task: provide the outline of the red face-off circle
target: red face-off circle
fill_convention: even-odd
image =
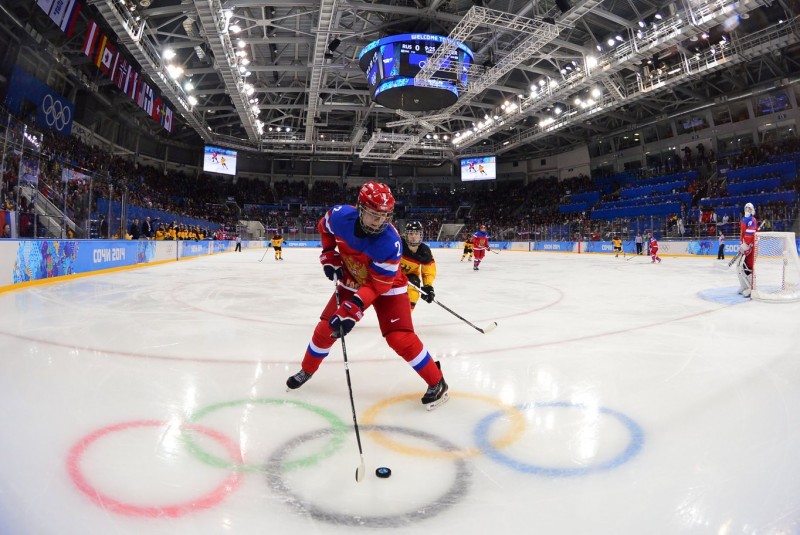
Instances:
[[[102,428],[86,436],[71,448],[67,461],[68,472],[75,485],[96,504],[104,509],[125,515],[157,518],[164,517],[179,517],[189,513],[209,508],[219,503],[239,486],[243,474],[234,471],[219,485],[208,494],[184,503],[150,506],[142,506],[124,502],[111,497],[101,492],[89,482],[82,472],[81,465],[84,454],[98,440],[114,432],[143,427],[165,427],[172,424],[170,422],[145,420],[128,422]],[[203,434],[221,444],[236,463],[242,463],[240,448],[235,442],[215,430],[203,426],[183,423],[181,429]]]

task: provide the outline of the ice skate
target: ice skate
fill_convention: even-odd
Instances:
[[[446,402],[449,400],[448,390],[448,386],[443,376],[442,378],[436,385],[428,387],[427,391],[421,399],[422,403],[429,411]],[[437,360],[436,364],[438,368],[442,368]]]
[[[301,386],[311,378],[313,374],[308,373],[301,369],[298,373],[288,378],[286,382],[287,387],[287,391],[299,388]]]
[[[741,293],[742,296],[746,298],[749,298],[751,294],[751,289],[749,288],[745,288]]]

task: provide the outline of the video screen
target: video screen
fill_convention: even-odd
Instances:
[[[496,156],[486,156],[484,157],[466,158],[461,160],[460,166],[461,168],[461,178],[462,182],[470,181],[487,180],[496,179]]]
[[[386,37],[373,42],[363,49],[359,56],[359,64],[366,75],[372,90],[384,80],[400,76],[413,78],[447,38],[439,35],[421,33],[419,34],[405,34]],[[473,57],[472,51],[462,43],[457,43],[456,48],[441,63],[443,70],[435,72],[435,78],[442,80],[458,80],[465,85],[467,81],[467,76]],[[451,65],[458,65],[458,72],[454,72]]]
[[[203,171],[208,172],[217,173],[236,176],[237,155],[237,151],[213,146],[204,146]]]

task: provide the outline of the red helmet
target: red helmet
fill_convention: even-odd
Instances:
[[[481,224],[479,228],[481,231],[485,231],[486,229],[486,225],[482,224]]]
[[[372,181],[363,185],[359,192],[358,200],[358,204],[377,212],[388,214],[392,213],[395,205],[395,201],[390,189],[386,184]]]

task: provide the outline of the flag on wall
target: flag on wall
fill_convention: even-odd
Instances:
[[[37,4],[51,19],[61,30],[71,37],[80,11],[80,4],[78,0],[37,0]]]
[[[128,78],[131,67],[125,58],[120,55],[115,72],[113,73],[112,80],[117,87],[124,92],[125,87],[127,78]]]
[[[162,100],[160,96],[156,96],[154,100],[153,108],[151,114],[152,119],[161,123],[161,117],[163,104]]]
[[[94,57],[94,51],[101,35],[102,35],[97,25],[94,21],[90,21],[90,23],[86,33],[82,50],[85,55],[91,58]]]
[[[138,72],[131,68],[130,74],[128,80],[126,84],[126,88],[125,92],[130,98],[136,102],[138,99],[141,81],[140,77]]]
[[[78,19],[78,15],[80,11],[81,4],[76,1],[74,5],[74,9],[72,10],[71,14],[67,15],[64,19],[61,26],[62,31],[64,31],[68,37],[72,37],[76,23]]]
[[[148,115],[152,115],[153,111],[153,106],[154,94],[153,90],[148,83],[142,81],[137,103]]]
[[[106,46],[108,42],[108,37],[102,34],[101,35],[96,55],[94,59],[94,64],[99,68],[101,63]]]
[[[82,49],[83,53],[123,92],[127,95],[154,120],[163,126],[168,132],[172,132],[174,114],[161,96],[149,83],[145,82],[142,76],[130,62],[126,59],[114,40],[103,34],[95,21],[89,20]],[[37,0],[42,6],[51,3],[53,7],[60,2],[65,5],[64,9],[78,5],[79,0]],[[169,111],[169,118],[165,117]]]
[[[119,55],[113,43],[110,41],[106,43],[105,47],[100,56],[100,63],[98,66],[100,69],[108,78],[113,80],[113,75],[115,70]]]
[[[172,133],[172,127],[173,113],[170,107],[165,107],[164,112],[162,116],[162,125],[168,132]]]

